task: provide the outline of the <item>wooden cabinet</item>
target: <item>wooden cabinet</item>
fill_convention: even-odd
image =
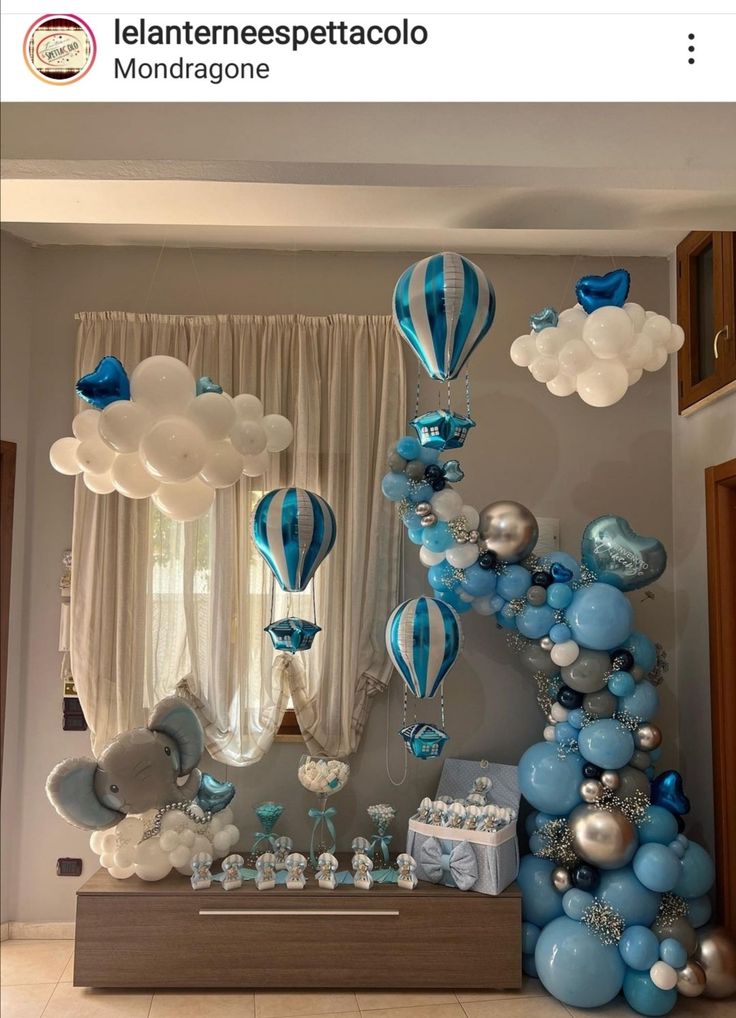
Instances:
[[[736,234],[732,232],[695,232],[688,235],[677,248],[677,296],[678,320],[685,332],[685,342],[678,356],[678,401],[680,414],[691,412],[724,392],[736,389]]]
[[[341,885],[333,891],[319,889],[312,880],[302,891],[290,891],[283,885],[259,893],[252,881],[226,893],[217,883],[207,890],[193,891],[187,879],[174,872],[160,882],[146,883],[135,877],[120,882],[101,869],[77,892],[74,985],[95,987],[394,988],[444,988],[515,989],[521,987],[521,896],[516,884],[494,897],[423,882],[413,891],[400,890],[396,885],[378,885],[368,892]]]

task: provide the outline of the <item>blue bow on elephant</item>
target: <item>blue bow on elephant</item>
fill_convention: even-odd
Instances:
[[[443,842],[435,838],[429,838],[422,844],[419,855],[419,865],[422,877],[428,881],[435,883],[444,883],[462,890],[470,890],[478,880],[479,873],[475,852],[468,842]]]

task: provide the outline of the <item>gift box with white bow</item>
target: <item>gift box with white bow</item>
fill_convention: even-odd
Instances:
[[[446,820],[441,824],[424,822],[420,811],[408,821],[407,851],[417,862],[416,875],[419,879],[491,895],[499,894],[517,877],[519,864],[516,817],[520,798],[516,766],[450,759],[444,764],[435,799],[453,803],[467,802],[477,788],[476,779],[486,777],[492,780],[485,800],[515,818],[494,830],[477,830],[453,825],[453,811],[448,807]],[[470,804],[478,803],[475,798],[470,798]]]

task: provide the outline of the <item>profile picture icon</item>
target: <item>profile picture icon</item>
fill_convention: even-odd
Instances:
[[[64,85],[79,81],[90,69],[96,57],[95,37],[89,26],[80,18],[74,15],[45,15],[37,20],[29,29],[24,40],[24,54],[26,62],[33,75],[49,84]]]

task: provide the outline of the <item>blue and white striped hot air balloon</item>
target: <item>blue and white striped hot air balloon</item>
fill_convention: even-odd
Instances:
[[[396,284],[393,299],[394,320],[431,378],[445,381],[457,377],[472,352],[491,327],[495,312],[495,293],[489,280],[475,264],[461,255],[451,252],[443,252],[424,259],[406,269]]]
[[[412,694],[418,698],[433,698],[438,691],[447,673],[456,661],[461,648],[462,632],[458,615],[452,607],[442,600],[424,596],[403,602],[391,614],[386,627],[386,644],[391,660]]]
[[[334,546],[336,526],[333,510],[323,498],[305,489],[291,487],[273,490],[262,497],[255,508],[253,519],[253,536],[257,548],[284,591],[295,592],[304,590],[318,567]]]

